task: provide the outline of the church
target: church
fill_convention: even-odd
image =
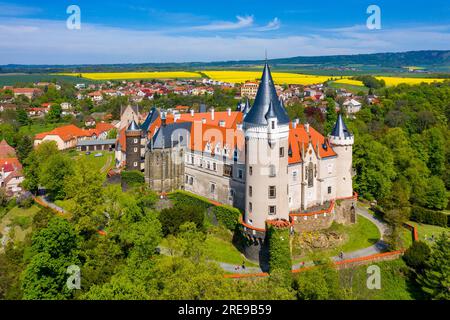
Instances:
[[[237,110],[216,111],[212,108],[206,112],[173,113],[153,108],[141,125],[134,118],[130,118],[118,139],[118,148],[125,151],[117,165],[127,170],[142,170],[145,174],[145,182],[154,190],[161,193],[182,189],[218,202],[239,208],[243,213],[242,224],[248,235],[254,239],[264,239],[267,223],[283,222],[297,230],[310,230],[327,227],[334,221],[355,222],[355,198],[352,187],[352,149],[354,138],[345,125],[344,118],[340,114],[331,134],[325,137],[307,123],[302,124],[297,120],[290,121],[282,100],[277,95],[270,69],[266,62],[253,106],[248,102],[238,105]]]

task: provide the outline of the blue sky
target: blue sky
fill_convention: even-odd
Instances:
[[[166,1],[149,0],[129,1],[66,0],[50,1],[14,1],[0,0],[0,64],[18,63],[25,64],[52,64],[166,62],[233,60],[244,59],[262,59],[266,48],[270,58],[319,55],[366,53],[380,52],[437,49],[450,49],[450,0],[409,1],[396,0],[298,1],[229,0],[225,1],[202,0],[180,1],[176,0]],[[370,30],[366,27],[367,7],[376,3],[381,9],[381,30]],[[77,4],[81,11],[81,30],[70,30],[66,28],[67,6]]]

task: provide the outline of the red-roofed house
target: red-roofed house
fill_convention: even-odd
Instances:
[[[14,97],[19,97],[17,96],[23,95],[29,98],[30,99],[32,99],[42,94],[43,93],[41,89],[35,88],[15,88],[13,89]]]
[[[16,155],[15,149],[9,145],[6,141],[7,140],[2,140],[0,143],[0,159],[2,158],[6,158],[15,157]]]

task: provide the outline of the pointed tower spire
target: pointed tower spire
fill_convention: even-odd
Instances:
[[[279,124],[289,124],[289,118],[284,108],[280,104],[279,98],[278,98],[270,70],[269,66],[266,62],[263,72],[261,80],[255,100],[253,105],[245,118],[244,122],[255,125],[268,125],[267,121],[265,117],[269,109],[270,103],[272,102],[273,113],[275,114]]]
[[[330,135],[330,137],[332,137],[342,139],[347,139],[352,137],[353,136],[348,129],[342,117],[341,113],[339,113],[336,123]]]

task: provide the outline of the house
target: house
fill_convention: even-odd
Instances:
[[[101,92],[99,91],[95,91],[90,93],[89,92],[88,97],[94,102],[99,102],[103,101],[103,96]]]
[[[38,107],[28,108],[27,112],[30,117],[39,117],[44,116],[47,112],[48,114],[49,109],[47,108]]]
[[[0,188],[4,189],[9,196],[13,196],[23,190],[20,186],[24,179],[22,172],[22,166],[17,158],[0,158]]]
[[[247,97],[250,99],[255,99],[258,90],[259,84],[256,82],[247,82],[241,86],[241,97]]]
[[[22,95],[25,96],[30,99],[33,99],[43,94],[43,91],[37,88],[14,88],[13,91],[14,97],[17,97]]]
[[[3,112],[7,110],[11,110],[15,111],[17,108],[16,104],[8,103],[0,103],[0,112]]]
[[[114,128],[114,126],[108,123],[97,123],[96,127],[92,129],[83,129],[79,128],[74,125],[68,125],[56,128],[51,131],[42,133],[36,135],[34,139],[34,147],[45,141],[53,141],[56,143],[59,150],[64,150],[76,147],[79,141],[85,140],[106,139],[108,132]]]
[[[95,120],[92,116],[88,116],[85,120],[85,126],[88,127],[94,127],[96,125],[96,121]]]
[[[64,110],[70,110],[72,107],[71,103],[67,102],[62,102],[60,105],[63,111]]]
[[[354,99],[348,99],[343,103],[343,107],[346,113],[349,114],[354,114],[360,111],[362,106],[362,104],[356,100]]]
[[[16,157],[16,153],[14,148],[9,145],[6,141],[7,140],[2,140],[0,143],[0,158],[12,158]]]

